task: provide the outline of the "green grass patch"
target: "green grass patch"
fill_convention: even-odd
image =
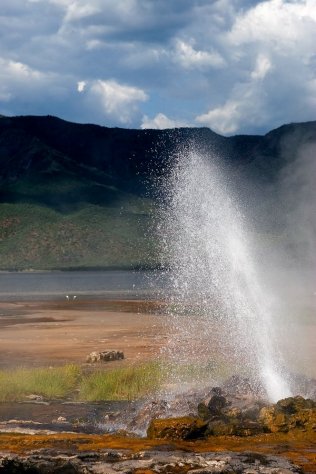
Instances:
[[[89,401],[116,400],[134,400],[145,396],[156,391],[161,386],[163,371],[158,363],[149,362],[141,365],[111,369],[98,368],[95,372],[85,373],[79,366],[73,365],[51,368],[44,368],[4,370],[0,371],[0,402],[11,401],[19,401],[31,394],[41,395],[47,399],[65,398],[71,396],[74,400]]]
[[[48,368],[42,368],[28,369],[24,368],[12,370],[6,370],[0,371],[0,401],[16,401],[24,399],[27,395],[34,394],[41,395],[46,398],[50,399],[59,398],[63,398],[70,394],[75,389],[78,384],[81,374],[79,367],[72,365],[67,365],[62,367]]]
[[[107,371],[98,371],[82,378],[79,388],[79,396],[80,400],[92,401],[109,400],[133,400],[141,398],[153,393],[159,389],[163,380],[163,370],[159,363],[152,362],[137,366],[126,367]]]
[[[107,364],[91,367],[88,372],[79,366],[73,365],[50,368],[40,368],[28,369],[24,368],[0,371],[0,402],[25,400],[28,395],[32,394],[41,395],[46,399],[67,398],[77,401],[85,401],[89,402],[123,400],[136,400],[152,395],[167,386],[174,385],[180,387],[184,384],[195,384],[199,386],[206,385],[219,376],[218,370],[211,364],[174,364],[166,362],[158,362],[152,361],[147,363],[112,369]],[[225,378],[232,374],[222,365],[220,378]]]

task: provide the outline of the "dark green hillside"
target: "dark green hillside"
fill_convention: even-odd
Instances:
[[[262,192],[266,184],[277,180],[278,174],[287,161],[295,159],[299,150],[304,144],[316,141],[316,122],[286,125],[263,136],[247,136],[223,137],[206,128],[187,128],[168,130],[131,130],[70,123],[51,116],[2,117],[0,119],[0,269],[44,269],[57,268],[118,267],[151,266],[157,263],[155,235],[149,238],[155,200],[152,186],[156,176],[163,176],[174,158],[174,153],[183,145],[189,144],[208,155],[217,155],[238,175],[246,175]]]
[[[147,211],[140,212],[140,208],[145,206],[141,203],[136,213],[132,208],[120,211],[93,205],[83,205],[80,210],[65,214],[44,206],[23,204],[0,204],[0,227],[1,269],[42,269],[97,268],[113,267],[118,268],[129,268],[141,265],[153,265],[153,243],[147,238],[147,231],[150,224]]]

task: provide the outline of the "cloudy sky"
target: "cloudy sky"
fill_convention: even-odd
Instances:
[[[131,128],[168,128],[176,126],[206,126],[221,134],[229,135],[239,133],[264,133],[284,123],[316,120],[316,0],[29,0],[1,0],[0,21],[0,115],[56,115],[67,120]]]

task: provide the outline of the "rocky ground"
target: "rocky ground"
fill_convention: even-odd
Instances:
[[[124,404],[115,412],[102,413],[102,405],[96,405],[96,420],[103,416],[103,424],[98,425],[99,434],[89,434],[97,424],[75,426],[65,417],[61,416],[50,425],[28,421],[10,420],[3,424],[0,436],[0,473],[58,474],[63,473],[77,474],[97,473],[152,474],[156,473],[165,474],[209,474],[213,473],[232,474],[265,474],[316,473],[316,401],[299,396],[286,398],[272,405],[258,399],[258,384],[253,385],[246,379],[234,376],[221,387],[213,387],[198,404],[192,393],[169,402],[159,400],[141,404]],[[122,425],[125,416],[125,431],[118,431],[114,434],[104,434],[110,427]],[[136,436],[135,431],[143,429],[148,424],[146,436],[142,438]],[[183,414],[174,418],[169,414]],[[71,432],[77,427],[78,433]],[[312,389],[314,381],[309,381]],[[81,434],[85,428],[87,434]]]
[[[187,453],[179,451],[168,452],[152,451],[143,451],[136,453],[124,450],[117,450],[105,451],[101,453],[89,452],[78,454],[59,452],[48,450],[40,452],[35,452],[28,456],[10,455],[0,457],[0,473],[41,473],[46,474],[71,473],[85,474],[89,473],[102,474],[114,474],[118,473],[131,474],[175,474],[179,473],[188,474],[257,474],[279,474],[302,473],[301,469],[285,459],[277,456],[270,456],[252,452],[236,453],[231,452],[215,453]]]

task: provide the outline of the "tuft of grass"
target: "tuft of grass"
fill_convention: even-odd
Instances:
[[[29,369],[23,368],[12,370],[0,371],[0,401],[17,401],[22,399],[26,396],[32,394],[37,394],[49,399],[66,397],[76,388],[81,374],[80,368],[74,365],[67,365],[62,367],[48,368],[41,368]]]
[[[205,364],[176,364],[163,362],[153,361],[141,364],[112,369],[106,365],[93,368],[93,372],[85,372],[81,367],[74,365],[67,365],[63,367],[4,370],[0,371],[0,402],[9,401],[21,401],[28,395],[33,394],[41,395],[47,399],[52,399],[70,397],[76,400],[93,402],[98,401],[134,400],[146,397],[162,389],[165,384],[170,384],[180,385],[190,383],[201,385],[209,383],[212,379],[230,375],[225,370],[225,365],[221,369],[221,374],[216,371],[211,363]]]
[[[79,396],[80,400],[92,401],[113,400],[135,400],[146,396],[154,392],[160,388],[163,376],[163,372],[159,364],[155,362],[151,362],[137,366],[126,367],[109,371],[98,371],[82,378],[79,388]]]
[[[21,401],[28,395],[33,394],[41,395],[47,399],[64,398],[70,395],[82,401],[129,400],[138,399],[156,391],[160,388],[163,376],[163,371],[160,365],[154,361],[141,365],[105,370],[101,368],[92,373],[87,374],[83,372],[81,368],[75,365],[69,365],[61,367],[28,369],[24,368],[0,371],[0,402],[9,401]]]

